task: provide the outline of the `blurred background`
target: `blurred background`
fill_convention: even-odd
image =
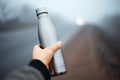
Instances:
[[[59,38],[63,43],[63,53],[68,71],[66,75],[55,77],[51,79],[54,80],[102,80],[106,79],[111,80],[109,79],[115,80],[119,80],[120,72],[120,38],[119,36],[120,34],[120,0],[0,0],[0,79],[2,79],[6,74],[15,69],[18,68],[23,65],[27,65],[31,59],[32,50],[34,46],[34,45],[39,44],[37,31],[38,21],[36,15],[35,10],[40,7],[47,7],[49,14],[50,17],[54,24]],[[112,75],[112,78],[108,77]]]

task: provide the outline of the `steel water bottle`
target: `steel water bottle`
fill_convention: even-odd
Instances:
[[[44,7],[36,9],[36,13],[38,18],[38,23],[39,21],[38,26],[38,34],[40,43],[44,48],[51,45],[56,44],[54,43],[58,42],[58,39],[57,34],[55,30],[54,25],[48,15],[48,11],[47,11],[46,7]],[[51,74],[51,76],[56,76],[64,74],[67,72],[66,67],[64,61],[64,60],[61,49],[60,49],[56,51],[51,62],[50,61],[49,70]]]

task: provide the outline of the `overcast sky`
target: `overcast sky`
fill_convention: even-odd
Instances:
[[[108,15],[111,15],[120,13],[119,4],[120,4],[120,0],[18,0],[20,1],[16,0],[0,0],[0,21],[3,20],[3,21],[7,19],[11,19],[16,17],[20,17],[19,15],[23,14],[21,12],[22,8],[23,10],[22,6],[30,6],[28,7],[32,9],[31,10],[35,9],[39,7],[46,6],[48,9],[50,13],[56,14],[60,15],[68,20],[73,21],[73,22],[78,18],[82,18],[87,22],[96,22],[100,20],[102,18]]]

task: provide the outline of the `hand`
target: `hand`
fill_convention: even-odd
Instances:
[[[60,40],[59,42],[58,42],[55,44],[44,49],[39,47],[41,46],[40,45],[36,45],[33,50],[32,59],[36,59],[42,61],[46,66],[48,69],[48,65],[52,58],[55,52],[60,48],[62,44]]]

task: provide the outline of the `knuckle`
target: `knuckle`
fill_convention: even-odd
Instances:
[[[54,51],[51,47],[49,50],[50,53],[53,53]]]

